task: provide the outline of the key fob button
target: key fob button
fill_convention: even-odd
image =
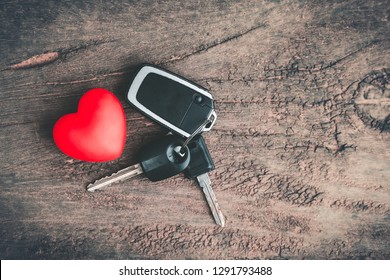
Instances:
[[[197,104],[201,104],[203,101],[203,99],[201,95],[197,94],[195,94],[193,100],[194,98],[194,100]]]

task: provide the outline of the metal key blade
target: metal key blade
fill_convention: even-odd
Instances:
[[[202,188],[209,206],[215,221],[219,226],[224,227],[225,223],[225,219],[221,211],[215,195],[212,189],[211,185],[211,181],[209,177],[208,173],[204,173],[204,174],[197,176],[197,179],[199,184]]]
[[[88,191],[93,192],[98,189],[108,186],[116,182],[122,181],[136,176],[142,174],[143,172],[142,168],[140,164],[135,164],[135,165],[125,168],[111,175],[98,180],[93,183],[88,185],[87,188]]]

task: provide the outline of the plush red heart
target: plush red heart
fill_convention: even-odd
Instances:
[[[109,91],[102,88],[95,88],[85,93],[79,101],[78,112],[65,115],[58,120],[53,129],[53,137],[56,144],[62,152],[71,157],[81,160],[95,162],[101,162],[113,160],[119,157],[122,153],[126,138],[126,121],[124,112],[121,104],[114,94]]]

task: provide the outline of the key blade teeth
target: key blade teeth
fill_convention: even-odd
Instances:
[[[113,183],[120,182],[143,173],[143,171],[140,165],[141,164],[135,164],[135,165],[128,167],[110,175],[103,178],[95,181],[95,182],[88,185],[87,187],[87,191],[92,192],[93,192],[98,189],[105,187],[111,186]]]
[[[212,191],[211,181],[207,173],[197,176],[197,180],[200,186],[201,186],[204,193],[210,209],[214,218],[215,221],[219,226],[224,227],[225,225],[225,218],[221,210],[213,190]]]
[[[109,187],[112,183],[105,184],[105,181],[109,181],[109,180],[111,176],[106,176],[106,177],[99,179],[92,183],[87,186],[87,190],[90,192],[93,192],[98,189],[105,187]]]
[[[116,172],[111,175],[99,179],[92,183],[87,186],[87,190],[90,192],[94,192],[96,190],[104,187],[108,187],[114,183],[114,181],[117,182],[120,180],[113,180],[113,179],[120,171]]]

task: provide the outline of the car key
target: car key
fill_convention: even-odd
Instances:
[[[202,135],[198,135],[189,142],[187,146],[190,152],[190,162],[185,171],[184,172],[187,177],[192,179],[196,179],[199,185],[202,189],[205,195],[208,204],[213,216],[216,223],[222,227],[224,227],[225,223],[225,218],[221,211],[215,195],[211,185],[211,181],[209,177],[208,172],[212,171],[215,167],[209,152],[206,144]]]
[[[183,138],[173,135],[168,135],[157,141],[152,142],[142,147],[139,154],[139,163],[121,170],[111,175],[98,180],[87,186],[87,190],[91,192],[110,185],[116,182],[122,181],[144,173],[148,179],[152,181],[159,181],[173,176],[183,171],[188,165],[190,161],[190,153],[188,147],[182,150]]]
[[[184,78],[163,69],[145,63],[138,71],[134,77],[127,94],[127,101],[144,114],[153,120],[167,128],[172,132],[186,138],[190,137],[196,131],[200,128],[199,133],[210,130],[215,122],[216,118],[216,114],[214,108],[214,101],[212,96],[207,90],[196,84]]]

